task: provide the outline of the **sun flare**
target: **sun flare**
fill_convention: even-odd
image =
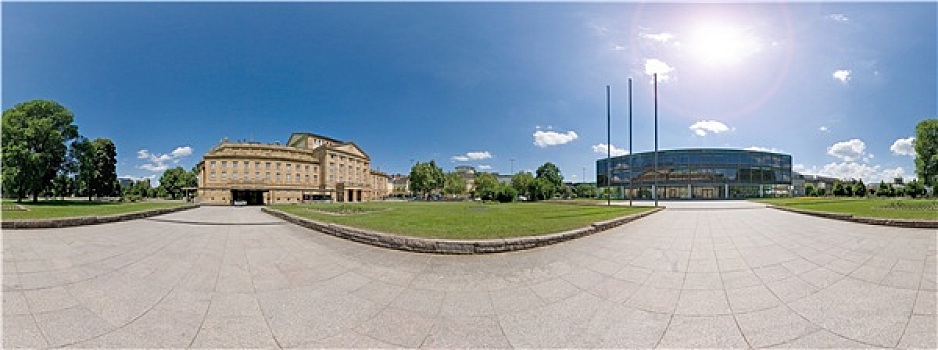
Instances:
[[[706,63],[711,64],[731,65],[736,64],[759,50],[758,42],[752,34],[740,28],[727,25],[711,25],[700,26],[692,30],[690,34],[689,46],[697,58]]]

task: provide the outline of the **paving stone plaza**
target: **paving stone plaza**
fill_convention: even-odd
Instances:
[[[774,210],[749,202],[667,202],[668,209],[609,231],[552,246],[517,252],[470,256],[444,256],[394,251],[351,242],[285,223],[254,208],[206,207],[134,221],[71,228],[3,231],[3,347],[165,348],[476,347],[492,348],[761,347],[816,348],[892,347],[936,348],[936,231],[887,227],[830,220]]]

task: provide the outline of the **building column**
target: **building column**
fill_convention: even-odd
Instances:
[[[729,198],[728,184],[725,184],[724,187],[724,198],[727,199]]]
[[[764,195],[764,189],[763,184],[760,184],[759,187],[759,197],[763,197]]]
[[[689,199],[693,198],[693,195],[692,188],[691,184],[688,184],[687,187],[687,198]]]

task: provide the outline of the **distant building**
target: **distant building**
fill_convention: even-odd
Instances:
[[[786,195],[790,193],[792,184],[792,163],[790,155],[768,152],[727,149],[680,149],[657,151],[657,172],[655,166],[655,152],[645,152],[597,160],[597,183],[602,187],[614,187],[630,198],[691,199],[724,199]],[[657,193],[656,197],[652,196],[653,191]]]
[[[228,204],[242,200],[252,205],[287,203],[296,203],[319,200],[329,200],[348,202],[380,199],[389,195],[387,183],[391,180],[388,175],[371,169],[371,158],[353,142],[347,142],[309,133],[293,133],[286,145],[251,142],[229,142],[226,138],[206,153],[197,165],[199,170],[198,183],[199,202],[210,204]]]
[[[125,187],[132,186],[134,182],[134,179],[126,177],[119,177],[118,180],[119,184],[122,188]]]

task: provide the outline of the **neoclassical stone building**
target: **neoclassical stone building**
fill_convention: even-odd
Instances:
[[[293,133],[286,145],[251,142],[230,142],[226,139],[207,152],[197,166],[199,170],[198,202],[208,204],[228,204],[244,200],[250,205],[293,203],[320,200],[331,200],[343,202],[364,201],[383,198],[388,195],[389,175],[371,169],[370,157],[360,148],[352,142],[345,142],[309,133]]]

